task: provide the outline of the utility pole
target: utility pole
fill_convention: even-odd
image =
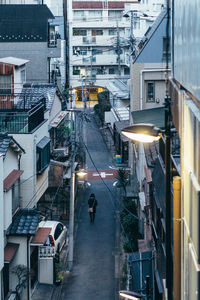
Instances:
[[[71,141],[72,145],[71,154],[71,172],[70,191],[70,207],[69,226],[69,245],[68,264],[68,270],[71,271],[73,267],[73,259],[74,239],[74,211],[75,191],[75,169],[74,162],[75,164],[76,144],[76,113],[74,112],[72,112],[71,118],[72,126]],[[73,120],[72,118],[73,115]]]
[[[65,76],[65,89],[69,88],[69,30],[68,13],[68,2],[67,0],[63,0],[63,8],[64,26],[64,30],[65,48],[65,65],[66,63],[65,69],[66,67]]]
[[[117,54],[118,68],[118,73],[121,77],[121,67],[120,56],[121,52],[120,41],[120,34],[119,30],[118,21],[117,22]]]

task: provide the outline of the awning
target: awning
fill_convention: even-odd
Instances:
[[[4,249],[4,263],[10,263],[13,259],[19,247],[19,244],[13,243],[7,243],[6,247]]]
[[[67,111],[62,111],[51,121],[50,126],[55,128],[56,127],[58,126],[65,117],[67,115]]]
[[[47,228],[43,227],[45,228],[39,228],[36,233],[34,237],[33,237],[31,242],[31,246],[37,246],[42,245],[40,246],[44,245],[45,242],[51,230],[51,228]]]
[[[3,184],[4,182],[4,190],[7,190],[12,187],[12,186],[18,179],[22,174],[25,171],[21,170],[17,170],[15,169],[5,178]]]
[[[131,112],[134,124],[141,123],[148,123],[153,124],[158,127],[162,129],[164,129],[165,125],[165,115],[164,117],[165,112],[165,108],[163,107],[157,107],[159,108],[154,108],[142,110],[133,111]]]
[[[51,139],[45,136],[45,137],[42,138],[38,144],[37,142],[37,147],[41,149],[44,149],[47,144],[51,141]]]

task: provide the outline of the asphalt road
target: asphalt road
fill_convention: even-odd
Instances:
[[[73,269],[71,273],[63,284],[60,299],[63,300],[115,300],[115,226],[114,201],[116,201],[116,192],[113,186],[114,179],[110,177],[104,176],[104,183],[100,178],[90,179],[91,186],[84,193],[83,198],[82,209],[78,220],[78,224],[74,247],[74,256]],[[105,145],[101,136],[99,129],[93,121],[85,124],[85,143],[88,149],[87,160],[88,170],[96,172],[96,167],[99,171],[104,170],[109,170],[109,166],[113,164],[112,158]],[[95,193],[98,203],[96,216],[94,224],[91,224],[89,220],[87,201],[90,193]]]

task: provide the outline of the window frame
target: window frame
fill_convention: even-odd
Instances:
[[[50,161],[50,141],[42,148],[36,146],[36,164],[37,174],[40,175],[42,174],[49,165]]]
[[[155,81],[146,81],[146,103],[154,103],[155,101]],[[149,91],[148,86],[149,84],[153,84],[153,97],[150,97],[149,95]]]
[[[73,30],[72,35],[75,36],[87,36],[87,29],[77,28],[73,28]]]

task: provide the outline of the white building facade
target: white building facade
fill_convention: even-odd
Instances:
[[[150,3],[142,4],[140,2],[130,1],[123,2],[119,1],[98,2],[94,1],[70,1],[68,5],[69,39],[70,43],[69,47],[70,67],[70,86],[74,89],[75,99],[80,101],[83,97],[82,89],[86,87],[90,89],[97,87],[107,88],[108,80],[114,80],[121,79],[126,82],[130,77],[129,61],[130,53],[130,46],[131,30],[133,30],[133,34],[136,40],[141,39],[148,28],[158,14],[164,1],[150,1]],[[150,9],[147,9],[149,4],[153,10],[150,14]],[[159,2],[158,6],[153,6],[154,2]],[[129,14],[128,18],[123,15],[127,12]],[[138,11],[132,15],[130,11]]]

